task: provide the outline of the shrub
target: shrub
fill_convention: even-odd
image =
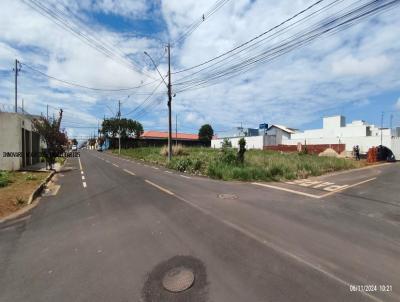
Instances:
[[[175,169],[181,172],[190,171],[191,171],[191,167],[193,163],[191,159],[189,158],[176,158],[178,159],[173,159],[168,165],[169,168]]]
[[[221,150],[220,155],[218,159],[220,161],[223,163],[230,165],[235,165],[237,162],[237,157],[234,150],[227,148]]]
[[[172,148],[172,154],[175,156],[184,155],[188,155],[188,153],[183,146],[179,144],[180,145],[173,145]],[[163,156],[168,156],[168,146],[163,146],[160,150],[160,154]]]
[[[26,181],[37,180],[37,177],[36,176],[32,174],[28,174],[25,178]]]
[[[7,186],[10,182],[11,182],[9,173],[6,171],[0,171],[0,188],[3,187]]]

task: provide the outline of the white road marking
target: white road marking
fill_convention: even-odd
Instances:
[[[270,188],[288,192],[296,194],[313,198],[318,199],[320,199],[342,191],[349,188],[357,186],[376,179],[376,177],[369,179],[350,185],[335,186],[331,186],[327,188],[331,192],[321,195],[317,195],[304,192],[281,187],[277,186],[269,185],[266,184],[253,182],[252,184],[256,185]]]
[[[173,174],[173,172],[169,171],[163,171],[166,173]]]
[[[159,170],[159,168],[157,167],[151,167],[154,169]]]
[[[184,178],[191,179],[191,177],[183,175],[179,175]]]
[[[82,166],[81,162],[80,157],[78,157],[80,169],[82,172],[83,168],[82,170]]]
[[[320,198],[328,196],[338,192],[342,191],[346,189],[360,185],[371,181],[376,179],[376,177],[369,179],[350,185],[349,185],[343,188],[339,189],[338,190],[327,193],[321,196]]]
[[[83,187],[86,188],[87,186],[86,182],[83,182]]]
[[[166,193],[170,195],[175,195],[174,193],[154,183],[146,179],[145,178],[145,182],[146,182],[151,185]]]
[[[113,163],[113,164],[115,167],[119,167],[117,164]]]
[[[314,198],[319,198],[319,196],[317,195],[307,193],[290,189],[285,188],[277,186],[275,186],[259,183],[253,182],[252,184],[256,185],[270,188],[275,189],[292,193],[309,197]]]
[[[134,175],[132,176],[137,175],[135,173],[130,171],[126,169],[124,169],[122,170],[129,174]]]
[[[82,175],[82,180],[85,180],[85,176]]]
[[[81,170],[81,174],[84,174],[83,170],[82,172]]]

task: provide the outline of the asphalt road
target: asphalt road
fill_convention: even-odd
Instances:
[[[56,195],[42,197],[40,203],[33,211],[14,221],[0,225],[0,301],[167,301],[352,301],[400,301],[400,164],[393,164],[347,173],[342,173],[311,179],[308,183],[258,184],[216,181],[201,177],[195,177],[93,151],[83,151],[80,159],[68,159],[67,166],[68,170],[57,175],[56,183],[61,186]],[[161,281],[167,270],[182,266],[194,270],[195,282],[191,288],[179,294],[168,292],[162,288]],[[351,285],[377,285],[363,289],[372,291],[351,291]]]

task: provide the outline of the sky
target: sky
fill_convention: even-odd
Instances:
[[[179,83],[187,73],[173,73],[208,60],[241,44],[280,23],[313,3],[305,0],[227,0],[212,16],[208,17],[184,40],[178,39],[215,4],[216,0],[164,0],[80,0],[44,0],[38,2],[62,16],[67,23],[78,28],[85,38],[66,30],[32,8],[32,0],[0,0],[0,110],[12,110],[14,103],[14,65],[17,58],[22,64],[18,79],[18,104],[31,114],[46,114],[49,105],[49,115],[57,114],[59,107],[64,109],[63,126],[70,137],[83,138],[97,132],[97,126],[103,118],[116,116],[120,99],[122,116],[139,120],[146,130],[166,131],[168,127],[166,87],[144,51],[148,52],[157,64],[162,76],[167,74],[166,43],[171,40],[172,84],[173,94],[172,109],[174,130],[177,115],[178,131],[196,133],[202,124],[210,123],[218,134],[238,126],[257,127],[260,123],[279,124],[298,129],[321,128],[323,116],[342,114],[346,116],[348,122],[361,119],[380,126],[383,111],[384,126],[400,126],[400,5],[378,15],[364,19],[356,25],[334,34],[325,36],[265,63],[258,64],[250,70],[212,86],[180,92]],[[55,78],[89,87],[122,91],[101,91],[70,86],[47,77],[31,69],[31,67]],[[337,10],[358,1],[342,0]],[[328,9],[320,18],[328,18],[338,11]],[[96,47],[86,42],[96,40]],[[280,41],[270,40],[271,45]],[[136,90],[131,87],[142,86]]]

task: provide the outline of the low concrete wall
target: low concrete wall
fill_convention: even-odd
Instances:
[[[261,149],[262,151],[264,144],[264,136],[249,136],[247,137],[243,137],[244,138],[246,142],[246,149]],[[211,147],[214,148],[221,148],[224,139],[213,139],[211,142]],[[233,138],[229,138],[229,140],[232,144],[233,149],[234,148],[239,148],[238,142],[242,137],[235,137]]]

